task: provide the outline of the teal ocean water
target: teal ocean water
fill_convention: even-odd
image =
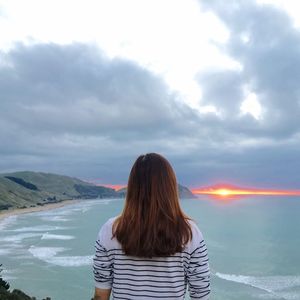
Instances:
[[[212,277],[212,300],[300,299],[300,199],[296,197],[283,198],[273,197],[251,197],[227,202],[208,199],[182,199],[181,203],[183,210],[196,221],[204,236],[208,247]],[[89,200],[54,210],[10,217],[0,223],[0,260],[5,270],[3,274],[13,288],[19,288],[39,298],[50,296],[52,300],[90,300],[94,290],[91,264],[94,248],[94,242],[100,227],[107,219],[120,213],[123,206],[123,199],[103,200]]]

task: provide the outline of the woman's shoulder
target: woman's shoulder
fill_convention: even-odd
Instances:
[[[98,234],[97,240],[106,248],[112,248],[118,246],[118,242],[117,244],[115,238],[111,238],[113,237],[113,233],[112,228],[113,230],[113,224],[115,220],[116,220],[118,216],[114,216],[116,217],[109,218],[101,227]]]
[[[119,216],[115,216],[110,218],[103,224],[103,227],[107,228],[111,228],[112,227],[114,222],[118,217]]]
[[[203,235],[197,223],[193,220],[188,220],[189,223],[192,231],[192,239],[186,244],[185,251],[191,253],[198,247],[201,242],[202,244],[204,240]]]

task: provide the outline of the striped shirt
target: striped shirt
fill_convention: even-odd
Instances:
[[[105,289],[112,289],[112,299],[128,300],[171,299],[185,299],[185,295],[187,286],[191,299],[209,300],[210,288],[210,275],[207,250],[201,231],[193,221],[190,221],[193,237],[182,252],[165,257],[143,258],[125,255],[119,242],[114,237],[112,240],[112,225],[115,219],[111,217],[102,227],[98,235],[95,245],[96,252],[93,261],[94,276],[96,288]]]

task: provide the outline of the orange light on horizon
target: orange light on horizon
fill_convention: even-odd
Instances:
[[[243,188],[231,186],[223,185],[225,186],[219,185],[209,187],[199,188],[192,189],[192,192],[197,195],[208,195],[215,196],[219,198],[237,197],[246,196],[260,195],[269,196],[300,196],[300,190],[291,190],[263,189],[247,188]]]
[[[101,186],[114,189],[117,190],[121,189],[125,187],[126,187],[126,185],[118,184],[111,184],[101,183],[101,180],[103,179],[81,179],[84,181],[88,183],[89,183],[93,184],[97,186]]]
[[[117,190],[121,189],[127,186],[125,185],[111,184],[95,184],[97,185],[106,187],[111,188]]]

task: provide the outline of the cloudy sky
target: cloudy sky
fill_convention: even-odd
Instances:
[[[156,151],[167,157],[175,169],[179,182],[190,187],[197,187],[224,182],[243,186],[267,188],[300,188],[300,13],[296,1],[278,0],[201,0],[112,0],[108,1],[90,0],[79,1],[39,0],[0,0],[0,172],[27,170],[52,172],[74,176],[99,183],[126,184],[131,165],[139,154]]]

